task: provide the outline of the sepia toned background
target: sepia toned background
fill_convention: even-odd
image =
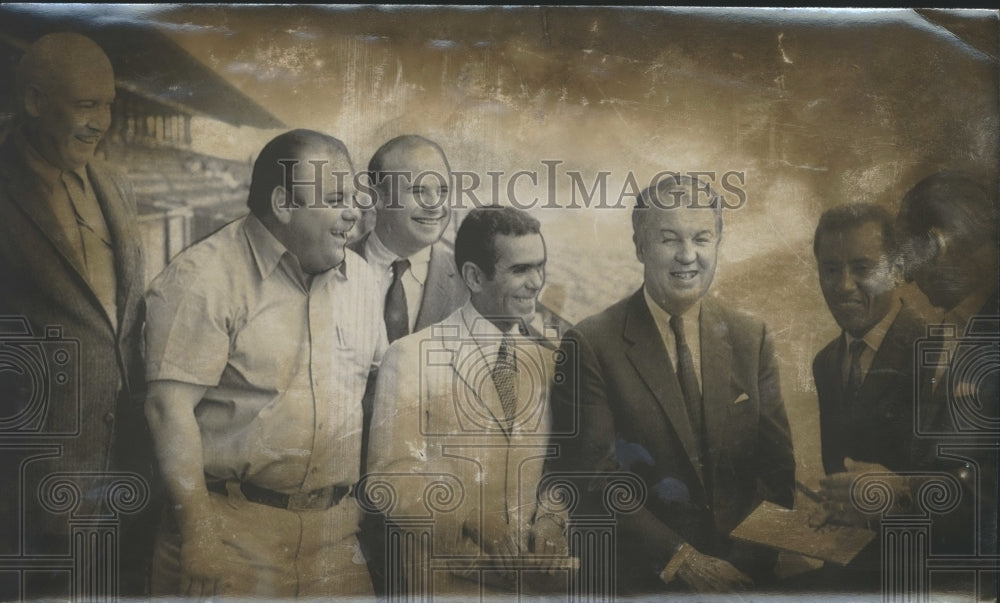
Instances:
[[[846,202],[869,200],[895,210],[903,193],[922,177],[945,167],[967,170],[994,186],[998,175],[998,18],[993,11],[725,10],[557,8],[133,6],[5,5],[0,13],[0,135],[11,121],[13,68],[26,45],[49,31],[74,30],[93,37],[110,55],[119,81],[115,121],[101,152],[128,172],[139,196],[150,279],[174,253],[243,213],[251,161],[262,144],[285,128],[302,127],[326,131],[345,141],[359,170],[379,144],[397,135],[416,132],[441,143],[455,170],[477,173],[485,180],[475,192],[480,203],[509,203],[506,183],[519,170],[538,173],[536,186],[523,177],[513,192],[542,222],[549,258],[544,304],[571,323],[631,293],[641,283],[641,268],[634,256],[628,210],[637,191],[625,187],[630,172],[642,188],[660,170],[743,173],[744,206],[727,213],[714,294],[766,320],[774,333],[801,479],[813,484],[820,476],[817,406],[811,372],[812,356],[838,333],[820,294],[811,247],[813,230],[822,210]],[[591,189],[600,172],[608,172],[605,198],[595,197],[588,209],[571,183],[571,170]],[[496,196],[486,173],[503,172]],[[908,288],[907,297],[922,306],[921,294]]]

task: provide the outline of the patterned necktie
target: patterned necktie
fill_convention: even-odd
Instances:
[[[109,231],[100,207],[95,198],[87,196],[86,187],[76,174],[64,172],[61,177],[74,210],[75,218],[82,247],[82,256],[90,284],[107,313],[113,326],[117,324],[117,307],[116,303],[117,283],[114,261],[114,254]]]
[[[517,406],[517,377],[518,373],[515,350],[513,346],[513,341],[510,336],[505,334],[503,337],[492,373],[492,377],[499,396],[506,420],[506,425],[508,429],[512,428]]]
[[[863,378],[861,362],[861,356],[867,346],[864,340],[858,339],[852,341],[849,347],[850,353],[850,364],[846,388],[848,399],[852,400],[856,399],[863,382]]]
[[[702,397],[698,383],[691,351],[686,341],[682,317],[678,315],[671,317],[669,323],[675,336],[677,353],[678,374],[682,391],[684,396],[688,417],[696,439],[700,441],[702,436]]]
[[[388,340],[390,343],[408,334],[409,330],[409,321],[405,291],[402,282],[402,276],[410,266],[410,261],[406,259],[400,259],[392,262],[393,279],[386,296],[384,311],[384,318]]]

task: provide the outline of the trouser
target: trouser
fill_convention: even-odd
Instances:
[[[233,574],[228,581],[230,587],[222,596],[265,598],[327,598],[336,596],[373,597],[372,583],[356,537],[362,512],[354,497],[345,497],[336,505],[326,510],[292,511],[246,501],[237,491],[229,496],[209,492],[210,506],[226,557],[223,561]],[[152,588],[154,595],[187,596],[181,589],[180,553],[181,539],[173,517],[166,516],[159,531],[153,569]]]

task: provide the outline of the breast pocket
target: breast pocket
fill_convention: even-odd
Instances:
[[[334,332],[334,371],[343,378],[366,380],[371,368],[376,344],[374,337],[365,337],[363,330],[356,325],[348,324],[336,324]]]
[[[755,397],[739,388],[733,387],[726,406],[726,427],[725,432],[727,441],[732,442],[733,448],[738,455],[752,452],[753,444],[756,440],[759,402]]]

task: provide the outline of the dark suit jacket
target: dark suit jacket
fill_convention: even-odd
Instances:
[[[938,375],[932,363],[925,363],[919,376],[920,435],[915,446],[915,456],[925,467],[947,472],[958,478],[962,486],[962,499],[955,510],[936,519],[932,527],[931,553],[972,554],[978,549],[981,554],[998,554],[998,454],[997,443],[1000,436],[996,426],[1000,410],[1000,372],[990,367],[1000,335],[997,331],[1000,304],[997,293],[993,291],[976,316],[987,321],[967,324],[968,333],[955,333],[960,341],[952,361],[943,374]],[[931,337],[924,345],[935,350],[944,345],[940,338]],[[943,380],[936,388],[931,381],[935,376]],[[966,391],[957,396],[955,389]]]
[[[913,422],[914,410],[914,354],[916,341],[926,335],[926,323],[912,309],[904,305],[888,330],[874,358],[860,390],[858,400],[853,403],[843,397],[842,363],[846,349],[843,334],[830,342],[814,359],[813,372],[819,402],[822,457],[826,474],[844,471],[844,457],[850,457],[858,461],[881,464],[893,471],[902,471],[916,468],[911,453],[914,436]]]
[[[53,336],[36,350],[48,363],[34,387],[24,379],[5,379],[0,386],[0,400],[5,418],[31,405],[31,395],[42,393],[41,413],[31,421],[4,424],[0,439],[4,443],[57,445],[48,458],[24,464],[25,490],[19,493],[9,472],[18,470],[17,464],[7,467],[3,483],[7,485],[0,504],[10,512],[21,495],[26,529],[44,536],[68,533],[68,515],[55,515],[41,507],[37,491],[39,481],[55,471],[98,472],[127,468],[150,469],[131,465],[131,461],[151,462],[151,455],[138,455],[135,446],[149,446],[143,439],[142,401],[144,382],[140,353],[144,279],[143,261],[134,200],[127,182],[94,161],[86,168],[113,242],[117,283],[117,318],[112,322],[84,275],[82,263],[63,236],[35,178],[18,149],[12,133],[0,148],[0,315],[17,318],[6,322],[7,333],[0,336],[0,345],[11,339],[10,331],[31,329],[28,338],[41,339]],[[95,513],[107,508],[105,497],[94,481],[81,482],[83,494],[77,514]],[[17,517],[15,511],[2,514],[2,554],[17,553],[13,531]],[[32,553],[43,539],[27,538],[27,552]],[[56,347],[69,350],[68,363],[62,365]],[[57,538],[53,552],[68,552]],[[68,367],[68,380],[62,382],[62,366]],[[47,333],[46,328],[59,328],[58,333]]]
[[[762,322],[728,310],[710,298],[702,301],[700,325],[703,402],[709,456],[699,465],[691,460],[697,453],[679,382],[641,290],[596,315],[584,320],[566,334],[562,343],[567,378],[556,382],[553,389],[554,432],[575,434],[561,441],[558,460],[553,465],[554,470],[594,472],[601,478],[579,480],[583,495],[574,517],[603,513],[601,491],[610,476],[629,471],[640,476],[648,491],[644,505],[635,512],[617,516],[618,590],[647,591],[665,589],[658,575],[679,545],[685,541],[707,554],[726,557],[750,572],[753,559],[738,559],[740,552],[728,539],[729,532],[765,498],[790,508],[793,502],[795,469],[790,432],[781,396],[777,366],[768,332]]]
[[[432,246],[429,266],[419,310],[413,332],[419,331],[448,317],[468,300],[469,295],[468,290],[457,269],[453,254],[440,240]],[[365,252],[367,240],[371,232],[348,244],[348,248],[357,253],[367,260]]]

